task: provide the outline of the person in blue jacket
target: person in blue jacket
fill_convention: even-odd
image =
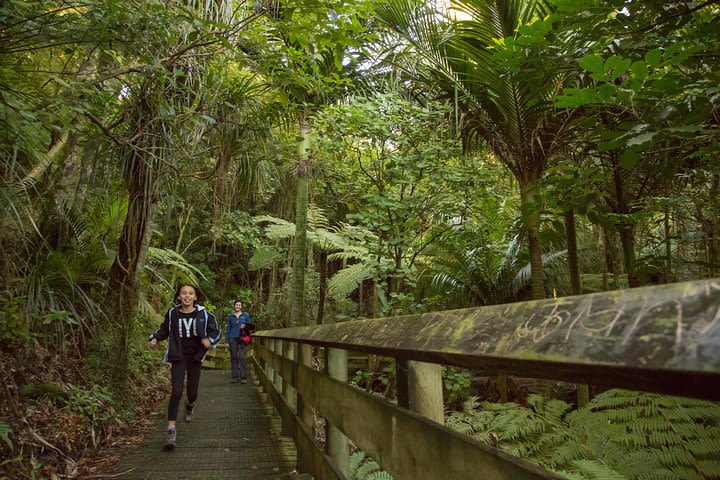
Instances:
[[[249,334],[252,327],[251,321],[247,312],[243,310],[243,304],[241,300],[236,300],[233,307],[234,311],[228,316],[226,332],[226,343],[230,345],[231,361],[231,369],[232,383],[237,383],[239,376],[241,383],[247,383],[246,349],[249,342]]]
[[[185,421],[190,423],[198,394],[202,361],[208,349],[214,348],[221,338],[221,332],[215,316],[209,312],[200,304],[203,300],[203,295],[199,288],[191,284],[180,284],[175,293],[175,300],[179,303],[168,310],[158,330],[149,337],[151,348],[157,348],[158,342],[168,338],[168,343],[165,355],[165,361],[171,363],[171,375],[172,391],[168,407],[168,420],[166,436],[166,448],[171,449],[176,445],[176,422],[180,401],[182,397],[184,380],[187,374],[187,396],[185,408]]]

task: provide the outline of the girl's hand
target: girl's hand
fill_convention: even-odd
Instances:
[[[158,342],[156,338],[153,338],[149,343],[150,347],[154,349],[155,348],[157,347]]]
[[[211,347],[211,343],[209,339],[207,338],[203,338],[201,341],[202,345],[207,349],[208,349]]]

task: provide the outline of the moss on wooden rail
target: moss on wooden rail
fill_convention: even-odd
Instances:
[[[456,365],[473,369],[503,371],[527,376],[611,385],[720,400],[720,391],[717,380],[720,375],[720,278],[578,296],[407,316],[257,332],[255,336],[282,339],[424,361]]]

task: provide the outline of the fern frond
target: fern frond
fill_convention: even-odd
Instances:
[[[252,256],[249,261],[248,268],[252,271],[260,270],[264,268],[268,268],[272,266],[274,262],[277,262],[283,259],[283,255],[276,247],[269,245],[262,245],[255,249]]]
[[[591,459],[593,456],[593,452],[585,445],[578,443],[568,443],[557,448],[552,454],[548,460],[548,465],[554,468],[567,467],[574,461],[582,459]]]
[[[368,474],[367,480],[394,480],[394,477],[393,477],[388,473],[384,471],[380,471],[378,472],[374,472],[369,475]]]
[[[702,438],[702,437],[694,439],[687,444],[686,445],[688,450],[694,455],[698,457],[706,457],[716,455],[720,452],[720,438],[715,436],[710,438]]]
[[[720,459],[716,458],[712,459],[699,460],[696,465],[698,469],[703,475],[706,478],[720,478]]]
[[[380,470],[380,466],[376,461],[370,460],[360,466],[357,470],[355,477],[356,480],[366,480],[370,474],[379,470]]]
[[[582,471],[588,478],[600,480],[626,480],[628,478],[601,462],[592,460],[578,460],[571,463],[576,466],[575,467]]]
[[[342,248],[342,251],[332,253],[328,255],[328,260],[341,260],[345,261],[350,260],[366,260],[368,253],[368,249],[363,246],[359,245],[347,245]]]
[[[359,467],[363,462],[366,458],[365,452],[361,451],[357,451],[350,455],[348,470],[351,478],[354,477]]]
[[[370,266],[363,263],[357,263],[339,271],[328,280],[328,294],[337,299],[343,299],[358,287],[362,281],[373,277],[373,271]]]
[[[283,223],[279,223],[268,225],[265,230],[265,235],[268,239],[273,240],[280,240],[289,238],[295,236],[296,227],[294,223],[288,222],[283,221]]]

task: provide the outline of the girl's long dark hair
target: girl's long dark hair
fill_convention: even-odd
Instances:
[[[204,294],[198,286],[190,283],[181,283],[176,287],[175,294],[173,299],[174,303],[179,301],[179,297],[180,291],[183,287],[187,286],[191,287],[195,290],[196,296],[195,305],[203,305],[205,300]]]

